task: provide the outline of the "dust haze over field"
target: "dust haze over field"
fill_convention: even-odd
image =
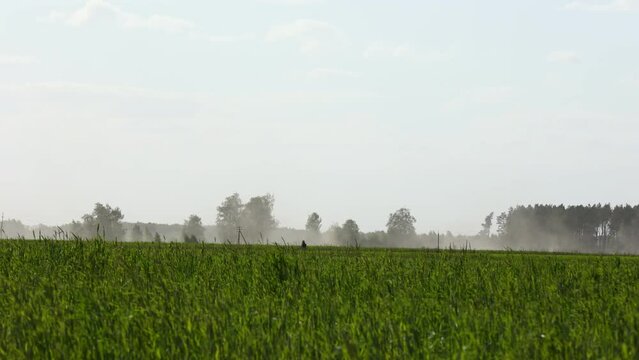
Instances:
[[[245,204],[239,194],[235,193],[227,197],[217,208],[216,225],[204,225],[200,216],[192,214],[182,224],[134,223],[123,221],[125,215],[119,208],[97,203],[91,213],[84,214],[80,220],[54,227],[44,226],[26,226],[19,220],[7,219],[0,222],[0,238],[51,239],[69,240],[98,238],[131,242],[175,242],[231,244],[292,245],[339,246],[357,248],[363,247],[448,249],[469,250],[511,250],[592,253],[613,253],[634,254],[639,251],[639,206],[581,205],[576,206],[552,205],[517,206],[497,215],[491,213],[485,217],[477,234],[455,235],[451,231],[419,233],[415,230],[416,219],[409,209],[403,208],[389,214],[385,231],[363,232],[355,220],[349,219],[340,224],[325,225],[320,215],[315,212],[309,215],[304,229],[280,227],[278,220],[274,217],[275,199],[271,194],[253,197]]]

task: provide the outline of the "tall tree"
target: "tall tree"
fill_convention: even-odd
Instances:
[[[506,235],[509,217],[510,217],[510,213],[512,212],[512,208],[507,212],[503,212],[498,216],[496,220],[497,224],[497,232],[498,236],[503,237]]]
[[[411,214],[409,209],[405,208],[402,208],[390,214],[387,223],[387,231],[389,236],[393,239],[397,239],[406,240],[414,237],[416,233],[414,225],[416,220]]]
[[[314,235],[319,235],[321,230],[322,220],[320,216],[315,212],[314,212],[308,216],[305,228],[308,233]]]
[[[477,234],[481,237],[489,237],[490,235],[492,224],[493,222],[494,212],[492,212],[486,216],[484,222],[481,226],[482,226],[482,230]]]
[[[217,207],[217,215],[216,222],[218,235],[224,243],[225,240],[232,240],[237,233],[237,229],[240,225],[242,211],[244,206],[238,193],[234,193],[234,194],[226,198],[221,205]]]
[[[202,224],[202,221],[200,217],[196,215],[191,215],[188,220],[185,220],[183,230],[183,238],[185,242],[190,242],[194,243],[199,242],[204,242],[204,228]]]
[[[272,194],[267,194],[268,195],[254,197],[249,200],[244,207],[241,213],[241,222],[244,234],[248,241],[254,241],[266,235],[277,226],[277,222],[273,216],[274,198]]]
[[[341,243],[348,246],[359,246],[359,228],[357,224],[354,220],[350,219],[343,224],[341,229],[339,238]]]
[[[81,226],[78,222],[72,222],[72,229],[78,232],[76,235],[80,236],[89,237],[100,236],[107,240],[111,240],[122,239],[125,232],[121,221],[124,217],[124,216],[119,208],[112,208],[109,204],[104,205],[100,203],[96,203],[93,212],[90,214],[85,214],[82,218]]]

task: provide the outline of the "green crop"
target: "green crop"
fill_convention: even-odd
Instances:
[[[639,259],[634,257],[536,254],[462,251],[384,250],[336,248],[308,248],[183,244],[118,243],[99,241],[0,241],[0,358],[179,358],[513,358],[637,358],[639,346]]]

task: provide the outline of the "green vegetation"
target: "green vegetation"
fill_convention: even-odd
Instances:
[[[433,358],[446,357],[475,358],[637,358],[639,345],[639,258],[616,256],[557,255],[451,251],[395,250],[339,248],[294,248],[271,246],[236,246],[187,244],[121,243],[99,241],[1,241],[0,246],[0,358],[225,358]]]

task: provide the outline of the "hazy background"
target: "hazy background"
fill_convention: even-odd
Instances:
[[[275,215],[282,226],[302,228],[310,211],[320,212],[326,226],[353,217],[363,231],[383,230],[389,213],[403,206],[412,209],[418,233],[436,229],[476,234],[485,215],[521,203],[639,203],[639,1],[385,1],[277,0],[267,1],[66,1],[22,0],[0,4],[0,212],[28,223],[64,224],[90,211],[96,201],[121,207],[129,222],[181,223],[190,213],[200,214],[206,224],[215,222],[216,207],[233,191],[248,195],[275,194]]]

